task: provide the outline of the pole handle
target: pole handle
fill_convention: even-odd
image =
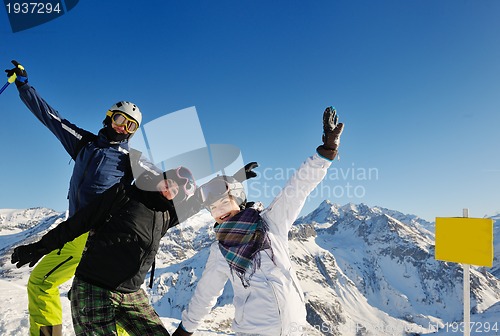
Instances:
[[[12,76],[8,77],[8,81],[6,81],[10,84],[14,82],[16,80],[17,76],[14,72],[14,74]]]

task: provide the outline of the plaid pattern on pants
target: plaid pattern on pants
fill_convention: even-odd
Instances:
[[[72,317],[74,329],[76,336],[100,335],[104,336],[117,335],[116,324],[120,325],[131,336],[158,335],[163,335],[170,336],[154,309],[151,305],[145,292],[141,289],[133,293],[122,293],[105,289],[88,283],[75,277],[69,294],[71,302]]]

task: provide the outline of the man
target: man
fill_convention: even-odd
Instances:
[[[142,118],[141,110],[134,104],[125,100],[114,104],[106,113],[102,128],[97,135],[76,126],[60,116],[58,112],[48,104],[28,82],[27,71],[16,61],[12,61],[14,68],[5,70],[9,78],[16,77],[15,82],[21,99],[38,120],[54,134],[75,162],[70,182],[68,198],[69,202],[69,216],[73,216],[78,210],[84,208],[98,195],[119,182],[130,184],[133,178],[130,163],[128,141],[140,125]],[[66,244],[60,249],[45,256],[32,272],[28,284],[28,308],[30,316],[30,336],[51,336],[62,335],[62,311],[58,286],[64,283],[72,277],[79,262],[87,238],[85,234]],[[150,163],[147,169],[154,169]]]
[[[221,294],[227,280],[231,281],[234,293],[233,303],[235,308],[235,316],[233,322],[233,330],[239,336],[251,336],[307,335],[308,326],[303,292],[291,264],[288,248],[288,232],[299,214],[307,197],[326,175],[329,166],[337,154],[343,124],[337,122],[337,117],[334,108],[326,108],[323,118],[323,145],[319,146],[316,154],[308,158],[286,184],[282,191],[265,210],[246,202],[246,195],[242,184],[231,176],[219,176],[198,188],[202,203],[210,212],[216,222],[215,231],[217,241],[213,243],[204,271],[188,307],[182,314],[182,322],[172,336],[186,336],[195,332],[205,315],[209,313]]]
[[[161,176],[151,176],[147,172],[140,176],[133,185],[117,184],[95,198],[89,205],[47,233],[36,243],[16,247],[12,255],[12,263],[16,263],[18,268],[28,263],[31,267],[45,254],[60,248],[66,243],[90,230],[87,246],[77,269],[69,295],[71,302],[73,325],[76,336],[103,336],[116,335],[118,325],[132,336],[159,335],[170,335],[150,303],[146,293],[141,287],[148,271],[153,266],[161,238],[166,234],[167,230],[183,221],[200,210],[202,206],[195,197],[190,197],[197,191],[195,181],[190,171],[184,166],[164,172]]]

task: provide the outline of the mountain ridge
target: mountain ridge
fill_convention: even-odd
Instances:
[[[433,225],[415,215],[406,215],[395,210],[352,203],[341,206],[325,200],[311,213],[298,219],[289,234],[290,251],[293,264],[305,293],[308,320],[320,335],[412,335],[443,331],[452,322],[460,321],[462,314],[462,267],[458,265],[434,260],[433,232],[425,228]],[[204,210],[184,223],[170,230],[162,241],[157,258],[153,289],[147,289],[155,308],[164,322],[175,325],[190,299],[208,256],[208,248],[214,240],[213,221],[209,213]],[[65,218],[65,214],[57,213],[49,209],[38,208],[12,218],[13,210],[0,210],[0,263],[2,267],[0,277],[14,283],[25,282],[29,273],[29,268],[16,269],[9,261],[12,247],[18,244],[32,242]],[[473,319],[493,322],[491,317],[500,309],[500,281],[487,268],[471,267],[471,311]],[[231,285],[227,285],[211,314],[205,318],[201,334],[214,335],[210,331],[231,334],[231,318],[234,314]],[[19,317],[21,324],[26,324],[27,314],[21,311]],[[499,269],[496,260],[491,271]],[[7,220],[5,213],[11,213],[11,220]],[[67,322],[66,329],[71,330],[71,323]]]

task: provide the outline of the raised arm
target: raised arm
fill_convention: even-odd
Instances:
[[[19,91],[20,98],[28,108],[37,118],[45,126],[56,136],[70,156],[74,159],[76,157],[79,146],[77,145],[81,141],[85,141],[93,134],[76,126],[60,116],[58,112],[47,103],[28,82],[28,76],[26,70],[16,61],[12,61],[15,67],[6,71],[9,77],[16,73],[16,78],[15,83]]]
[[[329,107],[324,111],[323,118],[323,144],[317,148],[317,153],[307,159],[293,175],[278,195],[273,201],[263,214],[270,223],[280,235],[286,236],[292,225],[298,216],[308,196],[324,178],[331,163],[337,155],[338,149],[340,142],[340,136],[343,130],[343,124],[338,122],[338,118],[334,108]]]

